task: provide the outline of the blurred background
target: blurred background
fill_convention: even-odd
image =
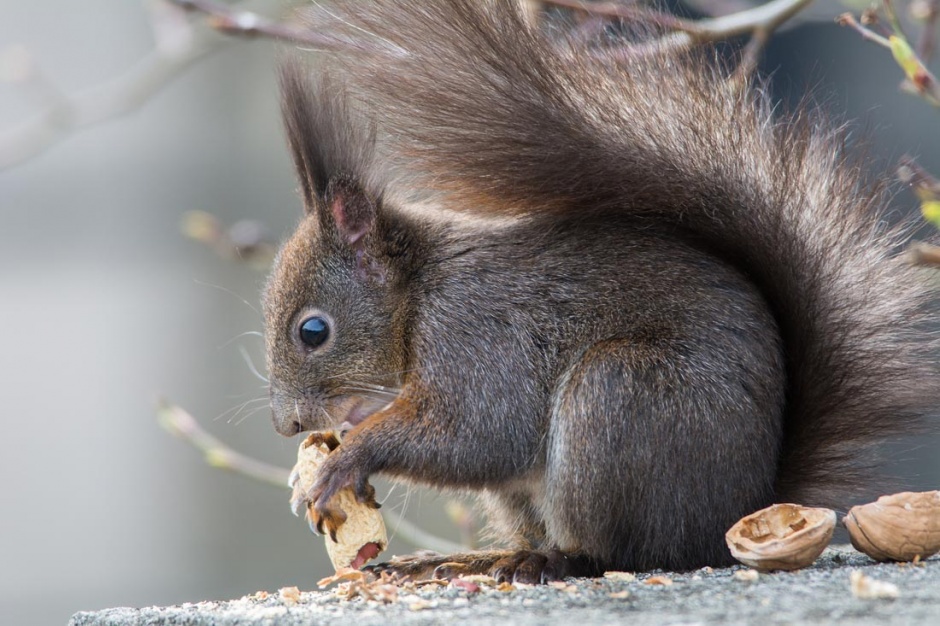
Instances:
[[[273,69],[277,46],[268,41],[234,40],[191,24],[202,19],[172,11],[159,1],[87,0],[80,2],[0,0],[0,379],[4,417],[0,469],[3,481],[0,527],[0,624],[64,624],[72,612],[120,605],[141,606],[227,598],[292,585],[307,589],[331,570],[320,540],[289,512],[287,491],[209,467],[195,448],[158,427],[155,406],[161,396],[188,408],[208,432],[255,458],[288,468],[300,442],[281,438],[272,430],[263,382],[253,375],[242,353],[263,369],[261,338],[249,332],[262,330],[257,301],[264,272],[223,258],[181,234],[181,216],[192,210],[210,211],[228,225],[244,218],[262,221],[276,239],[289,232],[301,209],[282,137]],[[762,71],[772,73],[775,98],[795,102],[808,90],[835,116],[858,120],[874,140],[872,170],[892,173],[901,154],[914,153],[926,169],[940,173],[940,111],[896,88],[902,75],[888,53],[831,21],[842,8],[834,1],[821,0],[812,16],[775,36],[762,59]],[[461,533],[443,512],[445,498],[398,486],[385,499],[391,533],[400,514],[433,534],[456,541]],[[895,457],[912,488],[936,488],[940,482],[936,439],[895,445]],[[285,3],[255,2],[241,5],[276,16]],[[906,191],[895,199],[899,211],[915,210],[916,200]],[[414,549],[396,533],[390,555]]]

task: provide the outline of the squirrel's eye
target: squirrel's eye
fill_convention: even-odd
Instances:
[[[315,316],[307,319],[300,325],[300,337],[304,344],[311,348],[317,348],[323,345],[328,339],[330,334],[329,323],[322,317]]]

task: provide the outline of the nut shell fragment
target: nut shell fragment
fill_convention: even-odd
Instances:
[[[853,507],[842,521],[849,533],[852,546],[878,561],[911,561],[917,558],[926,559],[940,551],[940,491],[919,492],[921,493],[905,492],[881,497],[874,503]]]
[[[899,595],[899,589],[895,584],[876,580],[864,575],[860,570],[853,570],[850,574],[850,588],[854,596],[860,599],[896,599]]]
[[[388,541],[384,520],[380,512],[368,505],[359,502],[350,487],[339,492],[335,497],[335,504],[348,515],[345,521],[337,530],[335,543],[327,534],[325,541],[328,555],[336,571],[349,567],[358,568],[386,549]],[[324,443],[322,434],[313,433],[302,442],[298,451],[298,459],[293,472],[292,484],[293,488],[292,503],[301,502],[316,480],[319,467],[326,459],[330,453],[330,448]],[[310,503],[308,503],[308,522]]]
[[[830,542],[836,523],[836,513],[830,509],[805,507],[794,504],[776,504],[740,519],[726,534],[726,542],[733,556],[739,561],[760,571],[787,570],[797,569],[811,565]]]

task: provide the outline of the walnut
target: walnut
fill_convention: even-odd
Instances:
[[[327,552],[336,571],[350,567],[357,569],[386,549],[388,541],[383,517],[378,510],[359,502],[350,487],[337,493],[336,503],[347,515],[346,521],[337,529],[335,542],[327,535],[325,539]],[[319,467],[338,443],[337,439],[330,433],[312,433],[300,445],[297,462],[291,475],[292,496],[291,505],[305,505],[307,509],[307,519],[310,520],[310,507],[312,503],[306,501],[306,495],[315,482]]]
[[[742,518],[726,534],[726,542],[734,558],[747,565],[761,571],[798,569],[812,564],[825,548],[831,539],[836,523],[836,513],[830,509],[805,507],[793,504],[776,504]]]
[[[916,558],[925,559],[940,551],[940,490],[919,493],[905,492],[880,497],[876,502],[852,508],[843,520],[855,548],[878,561],[912,561]]]

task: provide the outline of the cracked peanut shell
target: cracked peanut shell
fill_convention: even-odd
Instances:
[[[880,497],[876,502],[853,507],[842,521],[849,533],[852,546],[878,561],[911,561],[917,558],[926,559],[940,551],[940,491],[919,492],[905,492]]]
[[[378,510],[358,501],[352,489],[348,488],[341,491],[335,496],[337,505],[348,515],[345,521],[337,530],[335,543],[327,533],[325,537],[326,550],[335,570],[351,567],[358,569],[386,549],[388,541],[384,519]],[[297,463],[292,474],[292,503],[302,500],[315,482],[319,468],[331,452],[326,443],[319,443],[317,434],[311,434],[299,446]],[[307,502],[307,519],[310,520],[309,508],[312,504]]]
[[[836,513],[829,509],[804,507],[799,505],[785,503],[773,505],[742,518],[726,534],[726,542],[735,559],[760,571],[793,570],[811,565],[819,556],[830,542],[836,523]]]

